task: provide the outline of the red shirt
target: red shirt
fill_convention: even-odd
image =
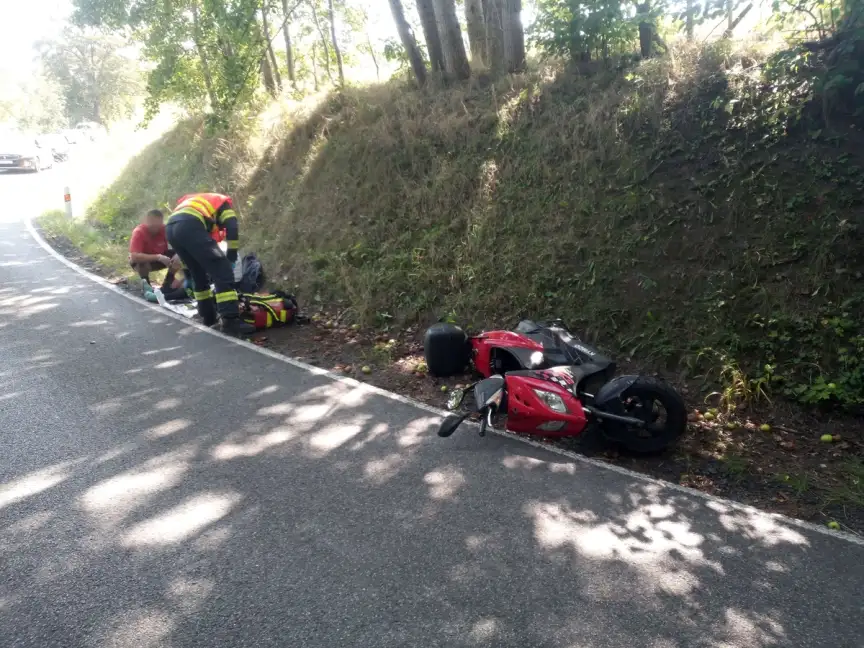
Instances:
[[[159,255],[164,255],[168,248],[164,225],[157,234],[153,235],[144,224],[139,224],[133,231],[130,239],[129,246],[130,253],[139,253]]]

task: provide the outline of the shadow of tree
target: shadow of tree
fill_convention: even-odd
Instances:
[[[0,616],[9,646],[273,646],[596,646],[671,647],[859,645],[864,628],[857,597],[862,575],[861,547],[762,513],[685,493],[501,438],[463,434],[444,442],[433,435],[438,417],[360,386],[304,371],[267,357],[248,361],[250,351],[167,319],[66,272],[25,237],[0,228],[0,239],[29,263],[0,268],[0,330],[4,331],[0,401],[4,454],[0,467]],[[20,317],[29,297],[42,296],[43,311]]]

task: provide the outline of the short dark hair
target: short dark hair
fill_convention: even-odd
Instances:
[[[164,215],[162,211],[158,209],[152,209],[147,212],[146,216],[150,217],[154,217],[162,219],[164,218]]]

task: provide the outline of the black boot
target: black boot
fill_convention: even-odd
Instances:
[[[165,296],[166,300],[170,302],[175,301],[188,301],[188,297],[185,290],[181,287],[176,289],[163,290],[163,295]]]
[[[203,300],[198,300],[197,305],[198,314],[201,316],[201,320],[204,325],[211,327],[215,325],[218,321],[218,317],[215,299],[211,297]]]
[[[161,287],[163,294],[167,293],[173,289],[172,285],[175,279],[175,272],[168,271],[164,280]]]
[[[246,336],[254,334],[257,330],[254,326],[244,321],[238,317],[225,317],[223,316],[221,320],[221,331],[226,334],[238,337],[241,336]]]

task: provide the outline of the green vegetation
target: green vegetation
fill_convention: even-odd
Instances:
[[[67,26],[58,38],[38,44],[40,56],[47,73],[62,90],[62,98],[66,117],[72,125],[82,120],[108,123],[129,117],[133,113],[135,100],[141,95],[141,76],[137,62],[128,55],[128,41],[119,35]]]
[[[838,504],[846,506],[864,507],[864,461],[858,460],[852,460],[844,463],[840,470],[840,483],[827,493],[827,504]]]
[[[560,315],[601,344],[646,365],[678,370],[724,388],[727,405],[784,395],[808,404],[861,405],[864,400],[864,347],[860,319],[864,264],[857,236],[864,185],[864,148],[860,131],[846,121],[829,130],[790,75],[776,72],[783,60],[752,50],[734,52],[726,41],[703,49],[686,46],[622,72],[600,69],[592,75],[553,65],[485,87],[470,82],[433,94],[396,83],[335,93],[304,118],[284,126],[258,161],[247,133],[233,128],[231,139],[209,136],[201,120],[188,120],[140,155],[92,208],[89,221],[121,245],[141,211],[154,205],[167,206],[188,190],[215,188],[237,195],[243,218],[243,240],[260,254],[272,274],[295,286],[304,302],[338,300],[347,306],[354,321],[376,325],[451,317],[475,327],[512,323],[517,316]]]
[[[864,295],[859,235],[864,184],[864,37],[861,1],[776,3],[760,37],[737,45],[731,36],[753,8],[748,1],[536,0],[527,36],[544,59],[528,71],[520,0],[464,0],[466,48],[454,0],[388,1],[396,39],[369,35],[381,9],[364,0],[243,0],[166,4],[155,1],[75,0],[78,24],[133,35],[147,60],[147,106],[150,116],[167,100],[183,106],[191,116],[136,158],[90,210],[86,232],[122,246],[140,212],[156,205],[167,209],[190,190],[216,189],[233,194],[242,212],[244,240],[260,254],[271,275],[294,285],[307,302],[341,302],[356,323],[379,326],[447,317],[475,327],[511,323],[517,316],[559,315],[619,355],[716,390],[725,416],[739,406],[783,396],[807,405],[864,406]],[[396,79],[374,86],[351,86],[352,73],[361,57],[381,72],[379,61],[401,66]],[[710,45],[695,45],[697,27],[719,35]],[[303,104],[303,94],[330,86],[331,93]]]
[[[54,131],[74,125],[83,120],[107,124],[127,118],[132,115],[142,92],[140,65],[131,55],[128,39],[122,35],[67,25],[57,37],[34,44],[36,67],[22,66],[21,70],[10,68],[0,70],[0,126],[36,133]]]
[[[128,264],[128,240],[142,213],[151,208],[161,208],[167,215],[180,196],[190,191],[207,190],[217,185],[232,194],[240,189],[239,180],[255,159],[250,146],[251,135],[238,124],[232,124],[233,138],[210,136],[202,118],[189,118],[155,140],[129,161],[115,182],[98,196],[88,208],[86,218],[68,221],[62,211],[51,211],[41,216],[39,224],[50,236],[63,236],[94,261],[116,276],[130,278],[134,276]]]
[[[132,35],[141,46],[142,57],[147,63],[146,118],[151,118],[166,101],[181,106],[191,115],[205,115],[212,132],[225,130],[237,116],[258,109],[268,94],[274,99],[284,91],[298,97],[326,86],[345,85],[346,69],[356,68],[360,58],[368,56],[380,76],[379,58],[384,59],[385,44],[369,35],[370,11],[379,11],[375,5],[364,0],[253,0],[171,3],[154,0],[135,2],[99,0],[76,0],[74,19],[81,26]]]
[[[14,124],[25,130],[50,131],[65,124],[64,107],[59,87],[50,79],[41,73],[26,79],[18,79],[0,76],[0,124]]]
[[[103,229],[81,220],[69,221],[62,210],[54,210],[45,213],[39,218],[39,226],[53,238],[62,237],[69,241],[84,255],[101,267],[116,275],[125,276],[133,276],[128,263],[128,251],[122,246],[117,238],[106,236]]]

